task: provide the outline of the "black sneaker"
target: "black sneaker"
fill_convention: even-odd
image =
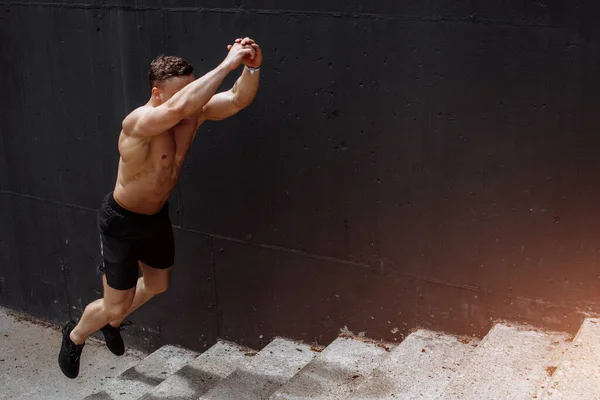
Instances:
[[[122,323],[119,327],[114,327],[108,324],[101,329],[105,339],[107,346],[112,353],[118,356],[124,355],[125,349],[124,343],[120,333],[125,326],[131,325],[131,321],[127,321]]]
[[[69,321],[62,329],[62,343],[58,359],[59,366],[64,374],[68,377],[72,379],[76,378],[79,374],[80,360],[81,355],[84,344],[80,345],[73,343],[69,336],[71,332],[76,325],[75,321]]]

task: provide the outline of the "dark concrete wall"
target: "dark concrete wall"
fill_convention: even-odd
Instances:
[[[162,52],[186,57],[203,73],[224,58],[226,45],[241,34],[257,38],[265,53],[262,86],[254,104],[233,119],[203,126],[191,151],[181,181],[171,200],[178,252],[172,290],[135,314],[131,343],[151,348],[172,342],[198,349],[220,337],[259,347],[278,334],[326,344],[344,327],[378,338],[398,340],[415,325],[482,335],[497,317],[573,331],[585,313],[600,310],[599,122],[600,3],[559,0],[525,1],[350,1],[341,6],[335,1],[97,1],[65,2],[0,0],[0,304],[58,321],[79,316],[84,306],[99,296],[100,282],[94,270],[100,255],[94,213],[103,196],[114,186],[118,157],[116,142],[122,117],[149,97],[146,80],[149,61]]]

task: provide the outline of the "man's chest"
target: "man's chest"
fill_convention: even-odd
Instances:
[[[164,133],[153,138],[151,142],[151,158],[154,160],[160,160],[161,163],[169,164],[174,162],[178,164],[182,163],[188,151],[196,131],[197,125],[196,118],[188,119],[182,121],[178,124]]]

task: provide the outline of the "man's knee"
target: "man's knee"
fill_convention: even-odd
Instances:
[[[131,305],[130,303],[120,303],[122,304],[105,305],[105,311],[110,321],[118,320],[122,319],[127,316],[128,311]]]

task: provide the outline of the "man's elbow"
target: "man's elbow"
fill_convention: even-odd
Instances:
[[[232,103],[236,113],[242,110],[250,105],[253,101],[254,100],[254,96],[234,96],[233,99]]]

